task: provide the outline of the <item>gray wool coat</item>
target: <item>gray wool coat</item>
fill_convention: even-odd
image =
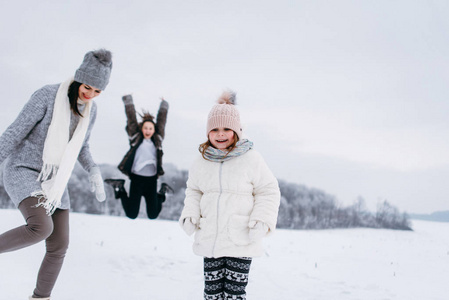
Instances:
[[[57,91],[60,84],[47,85],[34,92],[30,99],[25,105],[15,120],[0,137],[0,163],[4,162],[3,178],[5,190],[17,207],[23,199],[28,197],[34,192],[40,190],[40,183],[37,179],[43,164],[42,158],[45,140],[52,118],[53,109]],[[89,148],[89,137],[96,118],[97,107],[94,101],[91,110],[90,123],[78,159],[83,168],[88,171],[96,165],[93,160]],[[64,209],[70,209],[70,200],[66,188],[59,208]],[[70,125],[70,133],[69,137],[71,138],[80,117],[72,113]],[[81,113],[85,105],[78,106]]]

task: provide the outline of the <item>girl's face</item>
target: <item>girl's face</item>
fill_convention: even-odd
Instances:
[[[101,90],[97,89],[86,84],[81,84],[79,88],[78,95],[81,100],[86,103],[90,101],[94,98],[98,96],[101,92]]]
[[[142,126],[142,132],[145,140],[146,139],[150,139],[153,135],[155,131],[155,128],[153,123],[148,121],[146,122],[144,122]]]
[[[234,132],[233,130],[228,128],[220,127],[221,128],[216,128],[210,131],[208,136],[209,140],[214,147],[221,150],[225,150],[231,146],[234,142]]]

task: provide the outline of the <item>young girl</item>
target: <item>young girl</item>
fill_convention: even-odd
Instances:
[[[122,205],[127,217],[134,219],[138,216],[142,196],[144,196],[146,203],[147,216],[151,219],[157,218],[162,208],[162,204],[165,200],[165,193],[172,189],[165,183],[162,183],[159,192],[157,192],[157,179],[164,174],[162,166],[162,144],[165,134],[165,128],[169,104],[162,98],[155,123],[153,115],[144,111],[142,115],[142,122],[138,123],[132,97],[131,95],[127,95],[122,98],[124,103],[127,120],[126,130],[129,136],[130,148],[117,168],[130,178],[130,197],[126,192],[123,179],[106,179],[105,182],[113,186],[116,199],[121,199]]]
[[[252,257],[263,255],[262,238],[275,230],[280,200],[280,193],[277,180],[268,168],[260,154],[253,149],[253,143],[242,137],[239,113],[235,107],[235,93],[225,91],[209,114],[207,124],[207,132],[208,140],[199,147],[201,155],[194,163],[190,170],[187,185],[185,203],[180,219],[180,224],[188,235],[196,232],[193,247],[194,253],[204,257],[204,274],[205,280],[204,299],[246,299],[245,289],[248,282],[248,276]]]
[[[70,202],[66,186],[77,159],[88,173],[92,191],[95,191],[97,200],[105,201],[105,194],[99,167],[93,161],[89,148],[89,138],[96,116],[97,109],[94,100],[106,87],[109,81],[112,66],[111,53],[103,49],[88,52],[74,77],[60,84],[46,85],[33,94],[16,119],[0,137],[0,164],[5,160],[4,171],[4,187],[10,197],[23,215],[26,224],[6,232],[0,235],[0,253],[17,250],[46,240],[46,253],[38,274],[36,287],[30,299],[49,299],[51,293],[61,269],[69,241],[69,214]],[[2,272],[8,272],[3,267]]]

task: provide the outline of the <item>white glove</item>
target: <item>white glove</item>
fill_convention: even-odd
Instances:
[[[267,235],[269,229],[268,225],[260,221],[251,221],[249,224],[250,229],[249,232],[249,237],[251,242],[254,242],[259,240],[266,236],[266,233]]]
[[[89,173],[89,179],[91,187],[91,192],[95,192],[96,198],[99,202],[103,202],[106,198],[105,190],[104,189],[104,185],[100,170],[98,167],[92,167]]]
[[[197,222],[196,218],[190,217],[189,218],[185,218],[183,223],[182,226],[183,230],[190,236],[191,235],[198,229]]]

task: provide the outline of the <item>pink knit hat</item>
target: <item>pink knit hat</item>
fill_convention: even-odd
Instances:
[[[208,136],[210,131],[216,128],[222,127],[232,129],[238,136],[240,140],[242,137],[242,130],[240,120],[240,116],[238,111],[235,105],[236,94],[232,91],[225,91],[218,100],[218,104],[214,105],[211,110],[208,116],[207,127],[207,134]]]

